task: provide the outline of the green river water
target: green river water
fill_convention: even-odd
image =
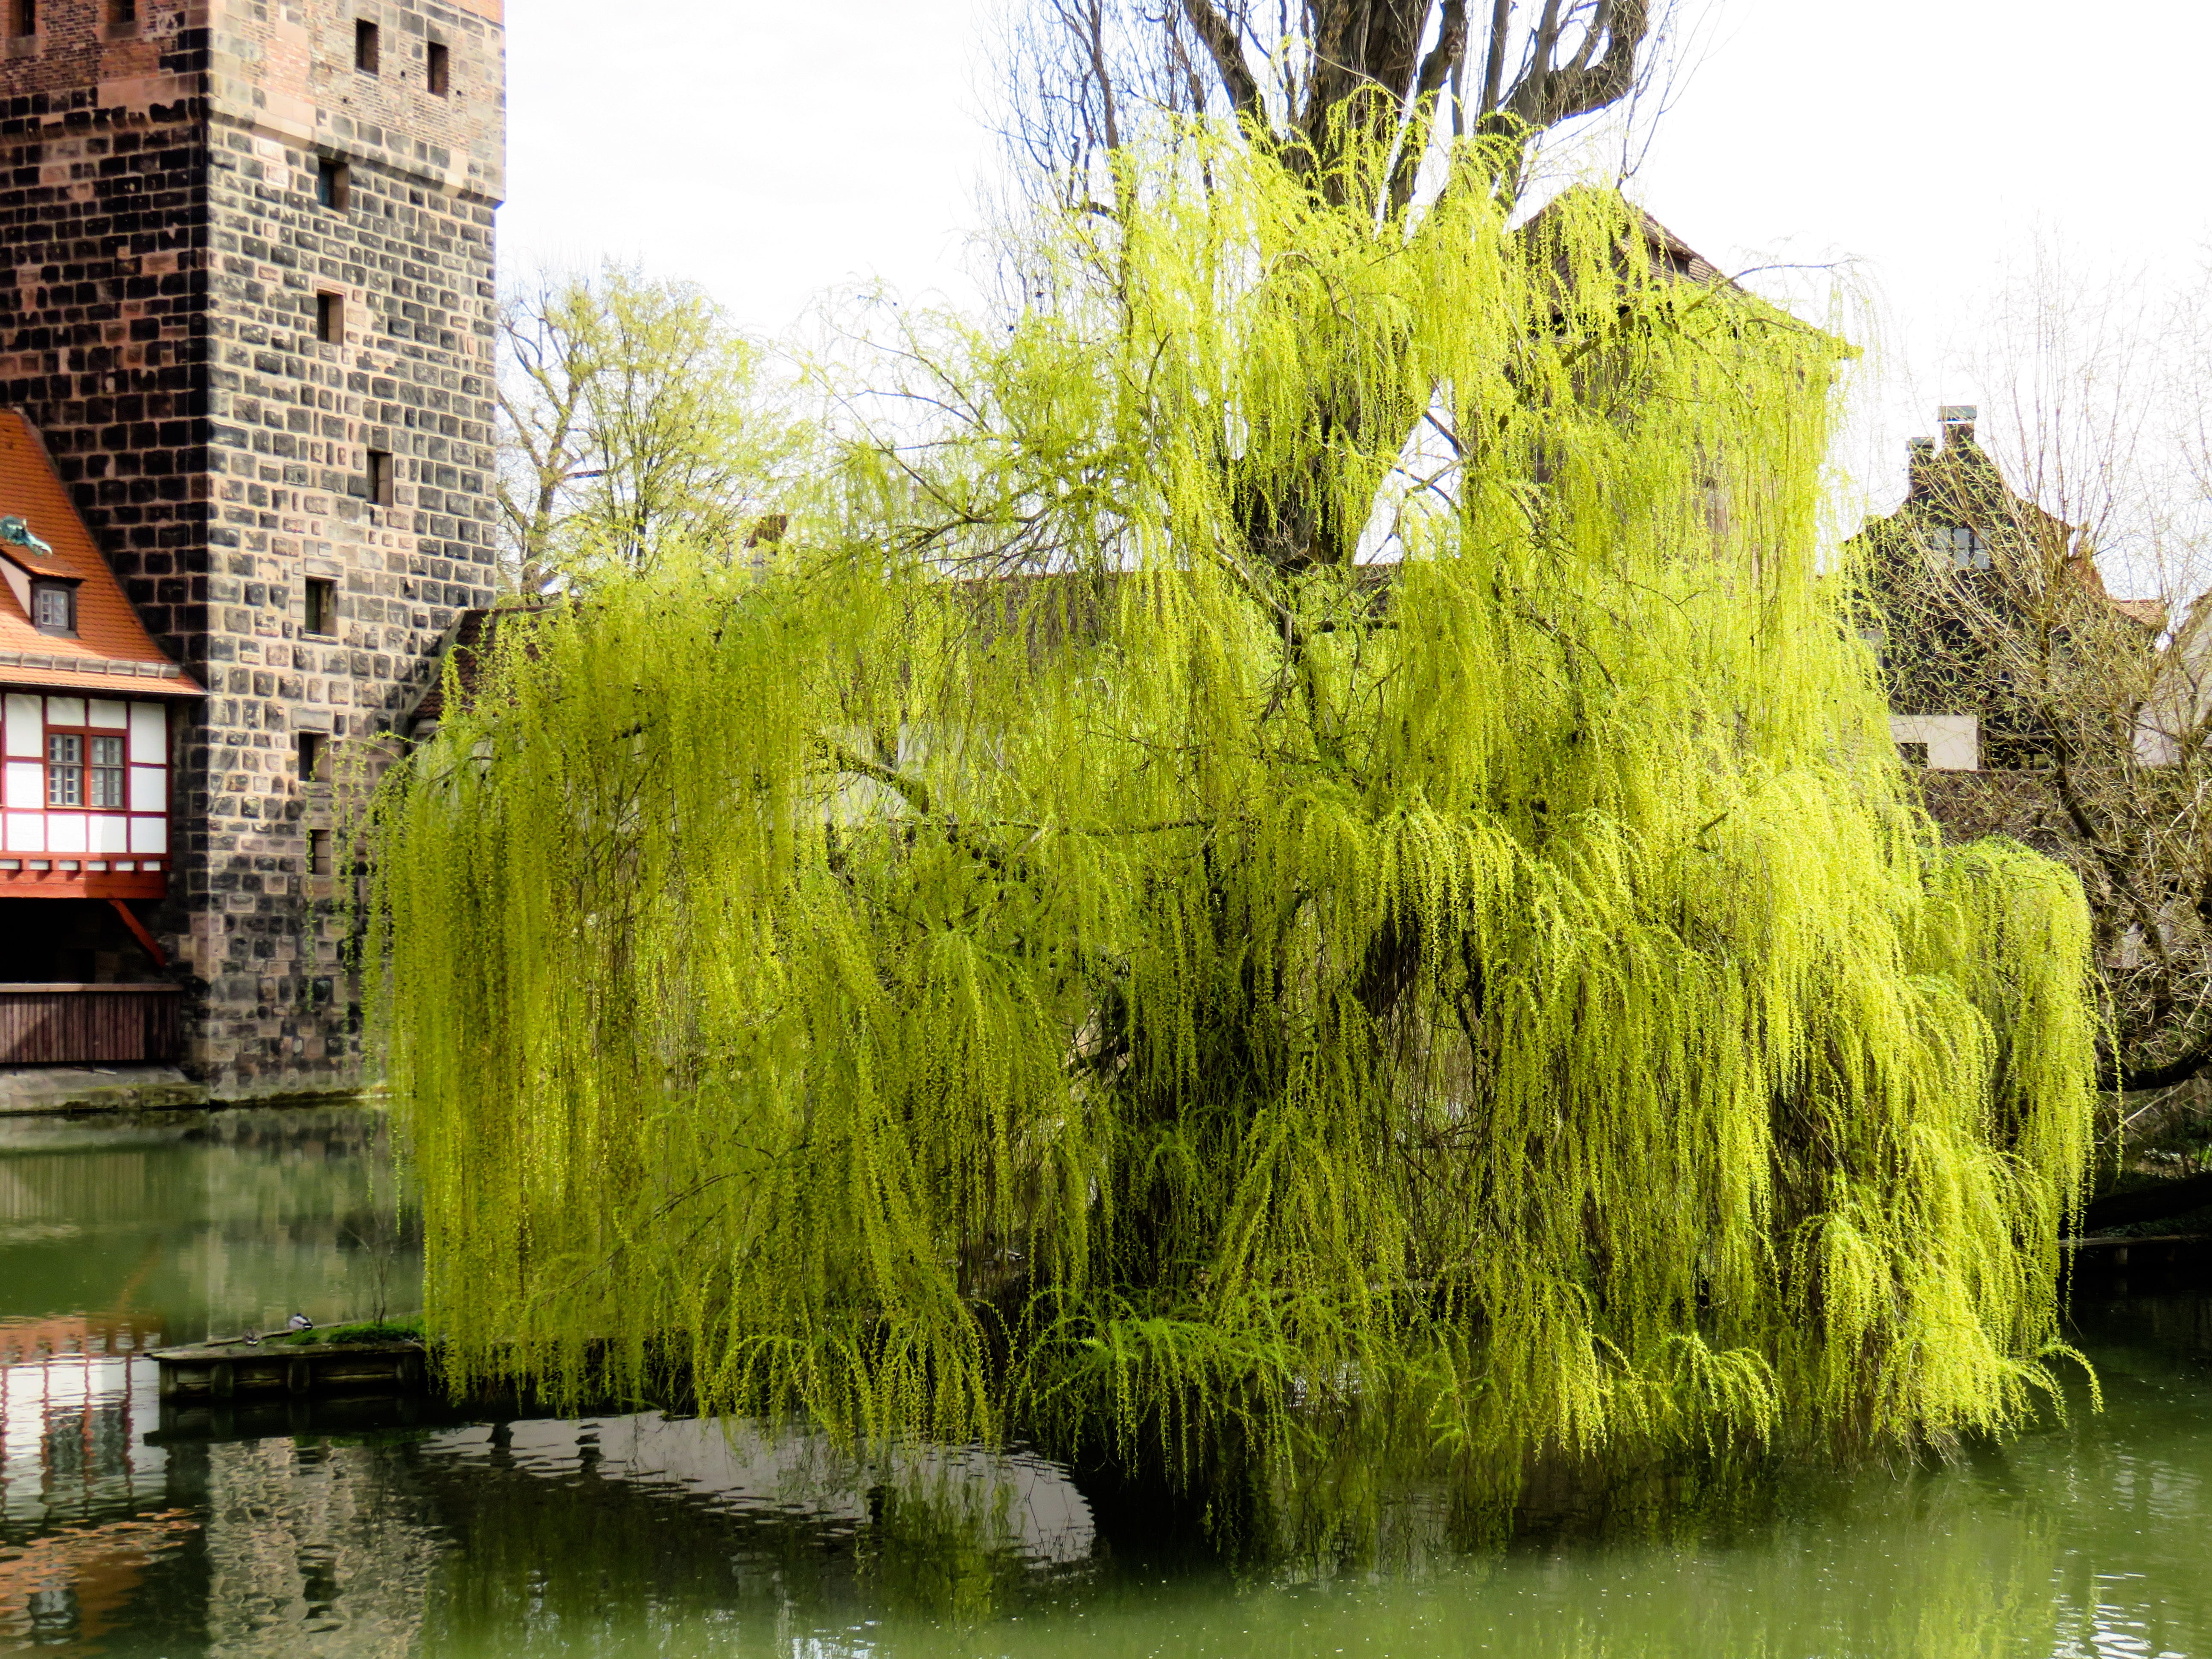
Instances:
[[[386,1424],[370,1431],[164,1413],[147,1348],[281,1324],[295,1310],[322,1322],[411,1310],[421,1243],[394,1215],[388,1134],[375,1111],[184,1114],[156,1119],[0,1119],[0,1647],[59,1654],[1031,1656],[1305,1655],[1752,1656],[2212,1656],[2212,1297],[2140,1297],[2077,1306],[2080,1340],[2101,1375],[2105,1403],[1944,1468],[1794,1476],[1725,1519],[1686,1517],[1630,1536],[1586,1528],[1475,1558],[1410,1545],[1384,1566],[1340,1565],[1326,1574],[1227,1567],[1125,1524],[1106,1536],[1064,1471],[1023,1455],[945,1451],[890,1471],[851,1466],[814,1441],[643,1413]]]

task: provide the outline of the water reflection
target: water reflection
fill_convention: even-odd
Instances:
[[[0,1127],[0,1644],[59,1654],[372,1654],[1204,1655],[1867,1656],[2212,1655],[2212,1299],[2142,1298],[2082,1313],[2110,1406],[1941,1469],[1793,1480],[1755,1514],[1675,1527],[1662,1541],[1553,1541],[1472,1562],[1413,1548],[1409,1570],[1268,1580],[1176,1561],[1137,1534],[1099,1537],[1083,1496],[1058,1467],[1025,1455],[946,1451],[882,1466],[853,1462],[812,1437],[628,1411],[568,1420],[520,1413],[353,1429],[326,1414],[300,1433],[236,1413],[161,1411],[145,1347],[308,1312],[320,1321],[362,1313],[414,1273],[420,1243],[393,1202],[388,1142],[375,1113],[227,1115],[123,1127],[82,1123]]]
[[[163,1114],[125,1124],[99,1118],[0,1120],[0,1364],[45,1352],[123,1352],[252,1328],[277,1328],[294,1310],[323,1322],[364,1316],[412,1301],[421,1274],[420,1223],[398,1202],[386,1118],[380,1111],[329,1109]]]

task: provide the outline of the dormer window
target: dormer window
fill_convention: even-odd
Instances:
[[[77,632],[76,584],[70,582],[39,580],[32,584],[32,621],[40,632],[72,637]]]

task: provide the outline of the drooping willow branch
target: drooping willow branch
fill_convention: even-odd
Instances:
[[[2012,845],[1944,849],[1904,793],[1869,659],[1814,553],[1837,343],[1737,293],[1685,292],[1618,203],[1577,193],[1532,238],[1474,191],[1407,225],[1334,205],[1262,154],[1224,139],[1202,187],[1165,166],[1130,195],[1127,295],[999,327],[908,320],[897,373],[941,375],[939,426],[847,451],[766,563],[702,556],[515,625],[473,708],[450,712],[428,764],[398,771],[380,808],[381,1033],[420,1167],[431,1306],[457,1371],[575,1381],[599,1364],[640,1385],[678,1355],[707,1409],[805,1411],[852,1437],[1005,1435],[1193,1477],[1237,1445],[1271,1452],[1291,1482],[1329,1446],[1411,1456],[1494,1494],[1539,1455],[1620,1462],[1733,1443],[1899,1447],[2019,1423],[2052,1382],[2058,1237],[2081,1182],[2093,1060],[2081,894],[2064,871]],[[1429,415],[1462,439],[1449,487],[1407,493],[1381,564],[1272,557],[1255,505],[1364,526]],[[1030,262],[1088,258],[1079,230],[1048,228]],[[944,502],[1006,511],[964,529]]]

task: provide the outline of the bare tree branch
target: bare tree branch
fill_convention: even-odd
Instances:
[[[1242,117],[1256,119],[1262,114],[1259,83],[1248,65],[1233,27],[1210,0],[1183,0],[1182,11],[1210,55],[1232,108]]]

